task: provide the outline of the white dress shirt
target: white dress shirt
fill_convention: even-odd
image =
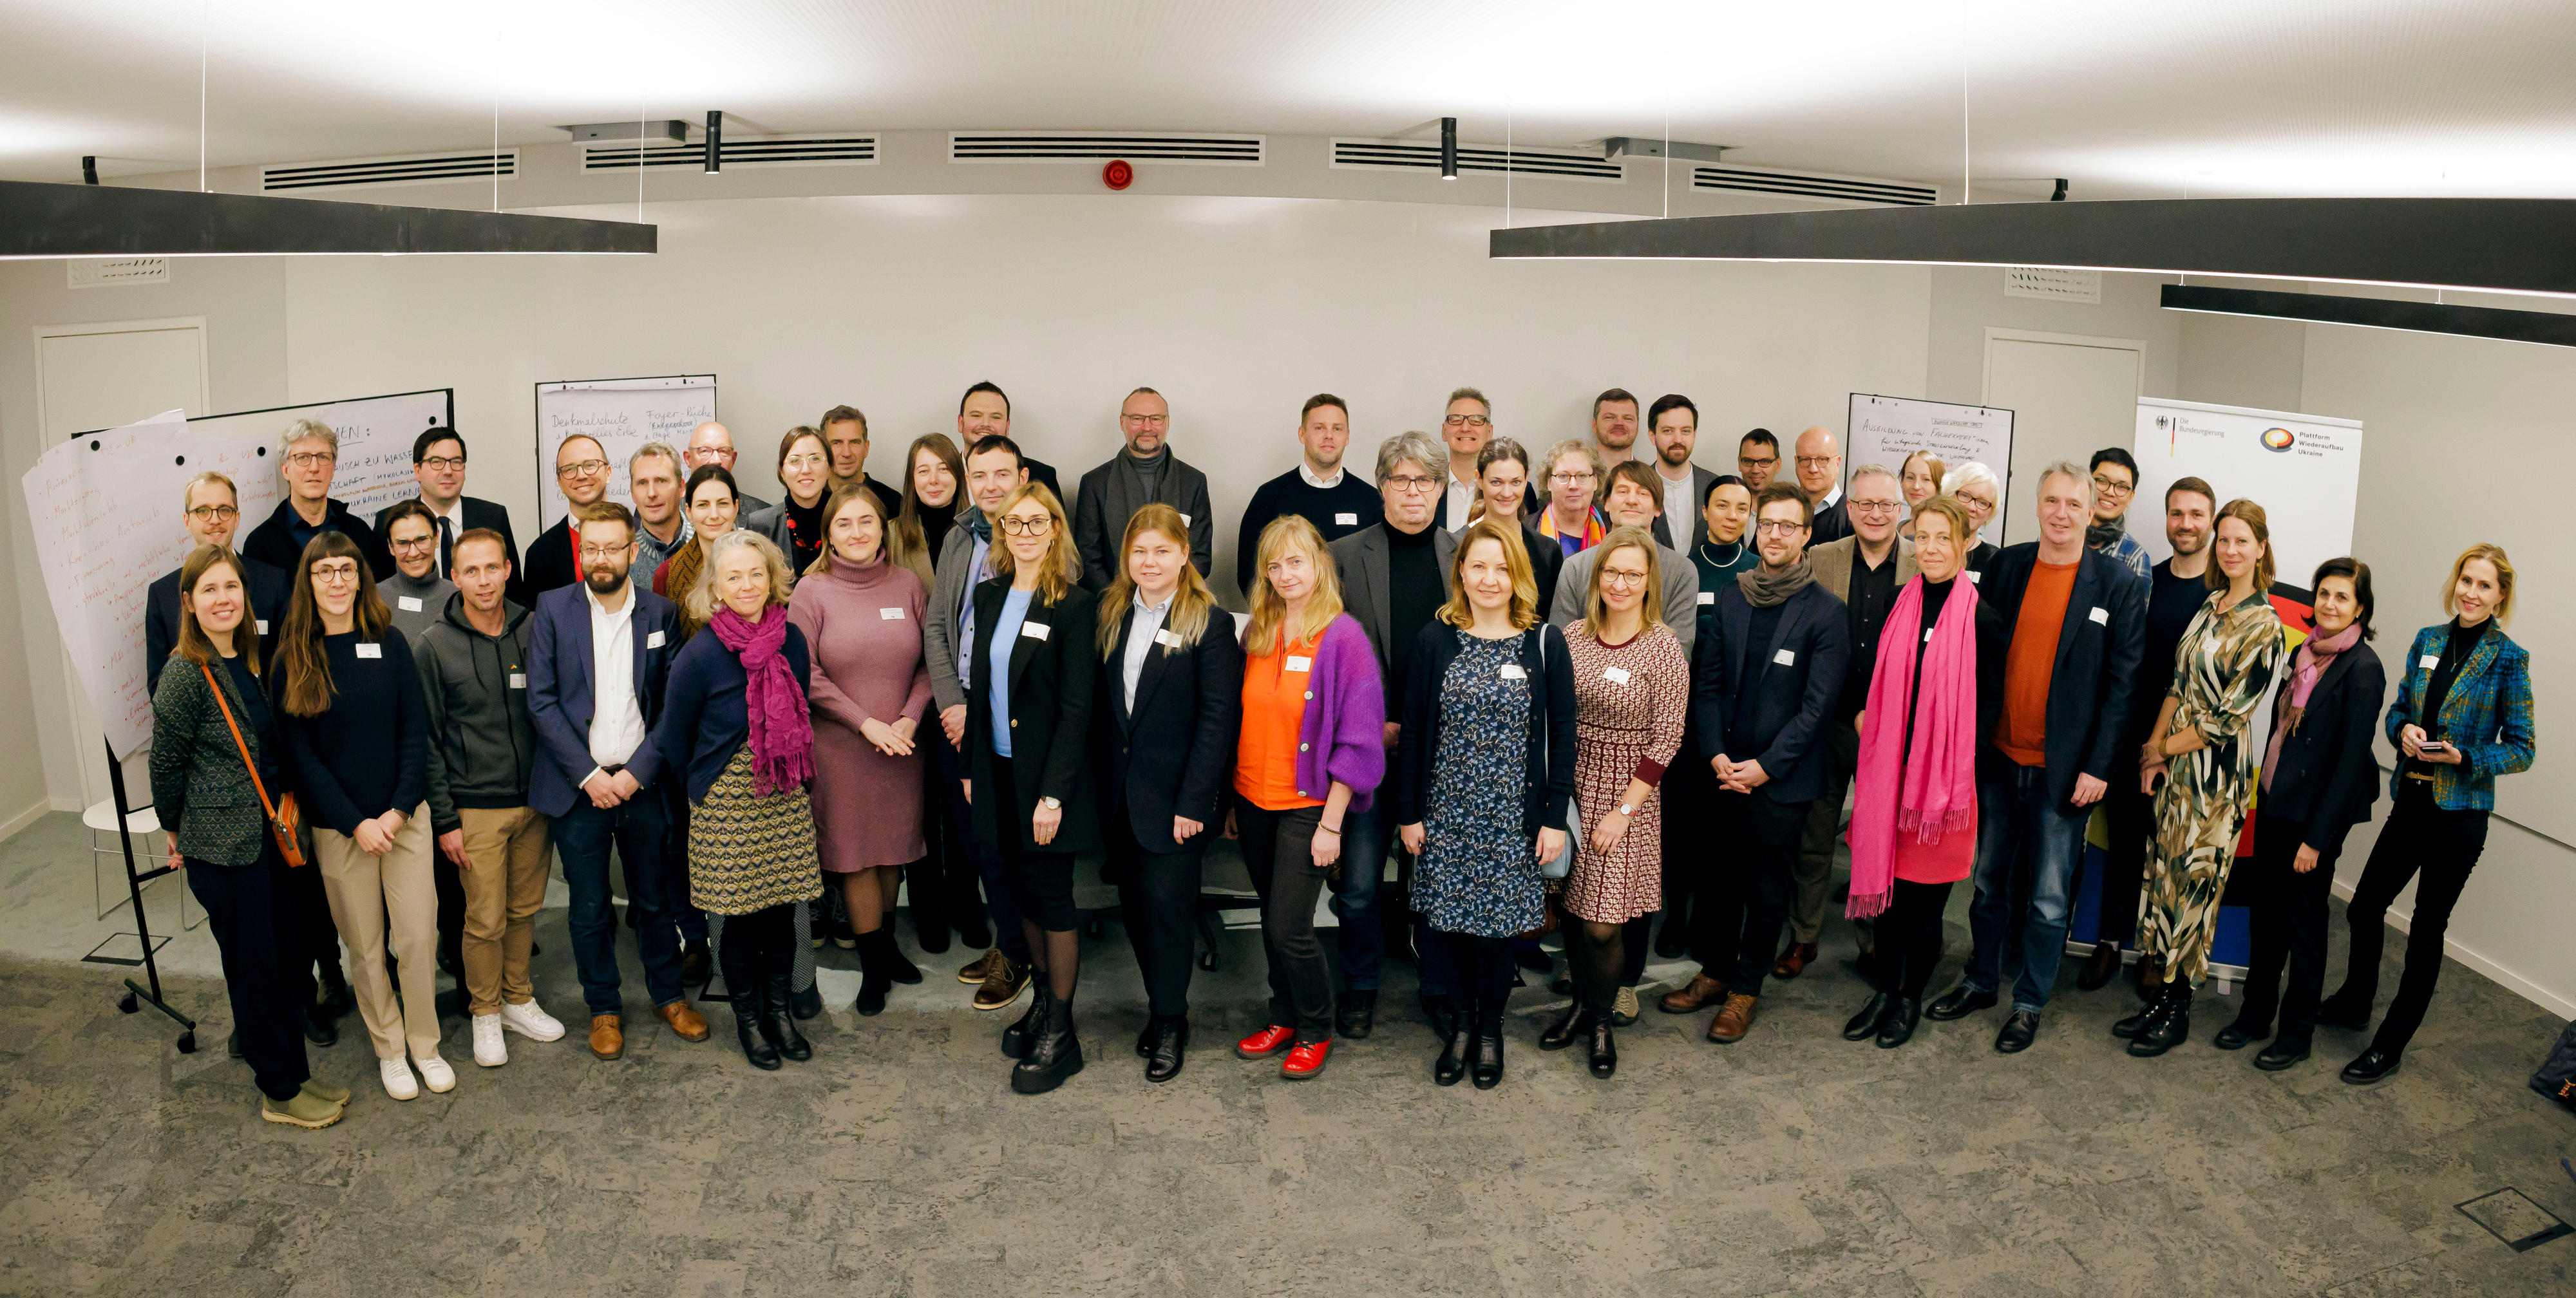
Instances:
[[[1168,596],[1159,604],[1147,605],[1141,591],[1134,598],[1134,614],[1123,657],[1122,670],[1127,709],[1132,712],[1135,706],[1142,668],[1154,644],[1156,635],[1164,626],[1173,597]]]
[[[594,715],[588,731],[588,751],[599,769],[626,763],[645,741],[647,733],[634,680],[635,647],[632,615],[639,601],[631,585],[621,607],[613,611],[605,608],[586,584],[581,588],[590,610],[594,662],[592,666]]]
[[[1452,470],[1448,483],[1446,498],[1448,530],[1454,533],[1461,532],[1469,521],[1469,512],[1473,507],[1474,485],[1457,477]]]
[[[452,580],[452,544],[466,530],[462,517],[463,498],[460,493],[443,512],[429,505],[425,496],[419,497],[420,503],[432,513],[434,541],[438,543],[434,575]]]
[[[1304,482],[1314,488],[1328,490],[1339,486],[1346,476],[1347,470],[1338,464],[1330,478],[1317,475],[1307,461],[1301,456],[1298,466],[1298,473]]]
[[[1659,479],[1662,483],[1663,515],[1667,522],[1669,535],[1677,544],[1676,548],[1687,549],[1692,532],[1691,520],[1700,514],[1702,502],[1691,500],[1692,488],[1697,476],[1690,465],[1685,464],[1683,476],[1677,481],[1663,476],[1660,462],[1657,469]]]

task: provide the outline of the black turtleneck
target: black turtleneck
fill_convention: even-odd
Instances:
[[[1434,544],[1435,528],[1428,526],[1410,535],[1390,524],[1385,527],[1390,549],[1390,609],[1389,643],[1384,648],[1396,681],[1407,680],[1411,651],[1417,635],[1446,601],[1446,587]]]
[[[2439,723],[2440,715],[2465,663],[2481,642],[2494,620],[2491,616],[2470,627],[2463,627],[2456,618],[2451,622],[2446,646],[2430,678],[2419,722],[2429,738],[2444,739]],[[2417,762],[2417,768],[2429,771],[2432,764]]]
[[[801,574],[821,551],[825,542],[823,513],[829,498],[826,494],[809,507],[797,504],[791,496],[783,504],[785,516],[789,524],[794,552],[789,556],[795,572]]]
[[[934,564],[943,550],[946,537],[954,525],[959,493],[953,493],[948,503],[939,507],[916,502],[915,517],[922,530],[928,558]]]

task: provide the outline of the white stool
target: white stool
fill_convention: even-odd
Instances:
[[[101,921],[129,903],[129,894],[120,892],[114,901],[106,900],[107,881],[124,867],[124,843],[118,839],[117,815],[112,799],[90,805],[83,813],[84,827],[90,831],[93,855],[94,901]],[[163,831],[154,808],[147,806],[127,812],[124,829],[135,841],[135,864],[138,873],[149,871],[165,861],[168,848],[166,834],[156,850],[151,837]],[[193,930],[205,922],[201,911],[193,922],[188,918],[194,908],[187,888],[180,888],[182,929]],[[145,891],[162,880],[155,878],[143,885]]]

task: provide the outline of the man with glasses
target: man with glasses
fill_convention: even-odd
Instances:
[[[183,488],[183,525],[194,547],[208,544],[230,549],[239,518],[235,485],[225,474],[210,471],[197,474]],[[157,679],[176,642],[179,620],[179,569],[174,569],[147,587],[145,621],[147,694],[157,687]],[[244,579],[256,632],[265,639],[279,629],[292,584],[287,572],[248,558],[243,559]]]
[[[378,515],[378,527],[394,557],[397,572],[378,584],[378,592],[390,612],[393,626],[416,645],[421,633],[443,616],[448,598],[458,587],[438,574],[439,538],[435,529],[436,518],[420,500],[401,501]]]
[[[1259,536],[1271,521],[1288,514],[1304,517],[1317,528],[1328,544],[1383,520],[1383,507],[1379,494],[1343,468],[1343,458],[1350,436],[1348,412],[1342,398],[1322,392],[1305,401],[1295,435],[1303,452],[1296,468],[1259,486],[1243,514],[1238,533],[1237,589],[1250,592]]]
[[[864,413],[844,403],[825,412],[817,426],[821,431],[831,461],[828,483],[833,490],[856,484],[864,484],[877,495],[889,520],[900,510],[901,491],[869,477],[865,467],[869,445],[868,427]]]
[[[710,421],[698,425],[691,433],[684,456],[685,471],[680,475],[683,482],[697,468],[712,464],[736,475],[738,486],[740,475],[736,468],[736,451],[729,430],[721,423]],[[747,518],[753,513],[771,508],[771,502],[739,489],[736,495],[736,518]]]
[[[1769,484],[1780,465],[1780,449],[1776,438],[1769,430],[1757,427],[1749,431],[1739,442],[1738,472],[1749,493],[1758,493]]]
[[[1634,395],[1622,388],[1614,387],[1601,392],[1594,400],[1589,430],[1596,454],[1605,466],[1613,467],[1633,459],[1635,442],[1639,432],[1639,404]]]
[[[1796,483],[1815,504],[1809,544],[1820,545],[1853,534],[1840,480],[1843,461],[1836,435],[1829,429],[1818,425],[1803,431],[1796,440],[1794,464]]]
[[[1011,405],[1006,393],[991,381],[979,381],[971,386],[961,398],[956,427],[956,441],[961,450],[970,449],[989,438],[1010,438],[1012,422]],[[1022,454],[1019,459],[1020,468],[1025,471],[1027,480],[1045,485],[1061,502],[1065,499],[1055,470],[1051,466]]]
[[[1593,547],[1607,535],[1607,517],[1596,505],[1605,470],[1587,439],[1568,439],[1548,448],[1543,468],[1546,502],[1535,523],[1537,533],[1558,546],[1567,559]]]
[[[328,424],[303,418],[290,424],[280,438],[280,474],[287,488],[286,496],[269,518],[254,529],[241,548],[242,556],[291,574],[300,568],[303,549],[320,532],[333,529],[347,535],[366,557],[373,575],[379,582],[395,571],[390,553],[377,532],[342,501],[330,497],[339,446],[338,434]]]
[[[2086,547],[2107,554],[2143,581],[2150,581],[2151,558],[2143,545],[2126,528],[2125,516],[2133,498],[2137,481],[2137,468],[2131,453],[2117,446],[2096,451],[2088,464],[2096,499],[2090,524],[2086,530]]]
[[[1161,503],[1177,510],[1189,532],[1190,561],[1204,579],[1212,570],[1213,516],[1205,474],[1173,456],[1168,443],[1170,417],[1166,399],[1149,387],[1137,387],[1122,402],[1119,420],[1124,449],[1082,477],[1072,520],[1075,544],[1083,565],[1082,585],[1095,592],[1108,589],[1124,559],[1115,552],[1133,514],[1148,504]]]
[[[419,490],[416,499],[428,509],[436,529],[436,576],[452,580],[454,541],[466,531],[480,529],[497,532],[510,550],[513,573],[506,597],[523,605],[528,597],[515,569],[518,553],[507,510],[496,503],[463,495],[467,460],[466,444],[453,429],[432,427],[415,439],[411,454]],[[379,513],[373,523],[379,534],[386,532],[388,513]]]
[[[1478,473],[1478,458],[1494,436],[1490,404],[1480,391],[1470,386],[1454,389],[1446,405],[1440,432],[1447,449],[1445,482],[1434,511],[1433,524],[1455,535],[1470,522]],[[1536,493],[1525,496],[1525,509],[1535,513]]]
[[[578,556],[580,535],[577,521],[587,509],[603,502],[609,485],[612,466],[601,443],[586,434],[573,434],[559,443],[554,459],[555,480],[567,501],[566,514],[531,543],[526,554],[527,588],[537,597],[584,580]],[[700,432],[713,425],[700,425]]]
[[[1818,956],[1817,940],[1831,894],[1833,862],[1843,820],[1844,799],[1855,772],[1859,745],[1855,721],[1865,706],[1876,663],[1880,633],[1898,594],[1918,572],[1912,544],[1897,533],[1903,506],[1900,480],[1886,465],[1868,464],[1854,469],[1846,502],[1854,535],[1809,547],[1807,557],[1817,586],[1841,601],[1846,615],[1847,670],[1820,738],[1818,796],[1808,815],[1792,877],[1794,888],[1788,944],[1773,967],[1774,978],[1795,979]],[[1870,931],[1865,920],[1860,925],[1864,949],[1869,945]]]

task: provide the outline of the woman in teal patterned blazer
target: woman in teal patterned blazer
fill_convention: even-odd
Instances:
[[[285,878],[286,865],[268,831],[259,790],[281,797],[281,749],[261,665],[261,644],[249,608],[240,560],[222,546],[195,549],[181,569],[180,622],[176,644],[155,692],[150,774],[157,816],[169,832],[173,867],[183,867],[190,888],[205,906],[224,970],[240,1056],[253,1068],[267,1120],[311,1129],[338,1122],[350,1092],[312,1080],[304,1048],[305,1007],[314,999],[302,912]]]
[[[2399,988],[2369,1048],[2341,1072],[2345,1082],[2368,1085],[2395,1071],[2428,1006],[2440,971],[2447,922],[2485,843],[2497,776],[2527,770],[2535,755],[2534,709],[2526,651],[2503,632],[2512,610],[2515,571],[2500,546],[2473,544],[2456,559],[2443,603],[2454,619],[2419,631],[2404,663],[2401,684],[2383,726],[2403,758],[2392,780],[2394,805],[2347,907],[2352,939],[2346,983],[2320,1007],[2319,1023],[2356,1029],[2367,1028],[2376,991],[2387,907],[2421,869]]]

